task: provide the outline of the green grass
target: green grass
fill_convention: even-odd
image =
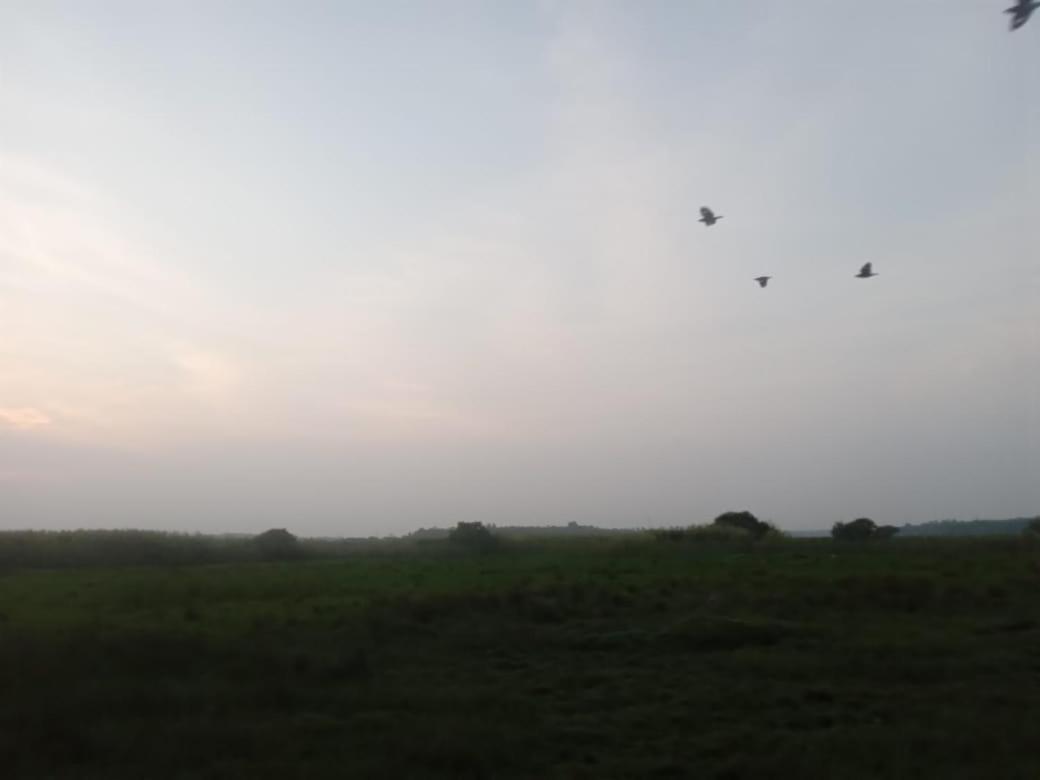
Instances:
[[[451,554],[441,546],[334,561],[8,572],[0,577],[0,749],[6,777],[142,778],[389,777],[1027,778],[1040,776],[1040,547],[1017,540],[896,540],[889,544],[835,545],[828,541],[674,543],[635,539],[514,543],[490,555]]]

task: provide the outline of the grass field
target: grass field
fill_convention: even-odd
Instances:
[[[489,554],[461,554],[445,545],[331,561],[10,571],[0,575],[0,749],[4,777],[147,778],[405,777],[484,778],[658,777],[739,778],[1040,778],[1040,546],[1019,539],[907,540],[844,546],[825,540],[776,540],[765,543],[673,543],[634,538],[514,543]]]

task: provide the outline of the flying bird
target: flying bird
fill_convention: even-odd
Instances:
[[[1040,2],[1033,0],[1017,0],[1017,4],[1005,10],[1004,13],[1011,14],[1010,29],[1014,31],[1025,25],[1035,10],[1040,7]]]
[[[701,219],[697,221],[704,223],[707,226],[713,226],[718,220],[724,218],[720,215],[715,215],[711,209],[707,207],[701,207],[700,209]]]
[[[877,276],[878,274],[872,271],[872,262],[866,262],[861,268],[859,272],[856,276],[858,278],[869,278],[873,276]]]
[[[762,288],[766,288],[768,281],[773,277],[769,276],[761,276],[754,279],[758,284]]]

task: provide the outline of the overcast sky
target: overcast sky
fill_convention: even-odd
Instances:
[[[195,531],[257,531],[276,525],[304,535],[392,534],[469,519],[501,524],[592,523],[612,527],[687,524],[745,507],[787,529],[818,528],[864,515],[885,523],[1040,513],[1040,17],[1012,35],[1002,10],[1009,0],[764,0],[760,2],[60,2],[0,0],[0,528],[132,527]],[[695,222],[702,204],[726,216],[711,229]],[[868,259],[880,276],[853,278]],[[763,291],[752,277],[775,277]]]

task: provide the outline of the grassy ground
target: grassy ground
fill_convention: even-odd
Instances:
[[[593,540],[515,545],[488,555],[451,554],[441,549],[320,562],[16,572],[0,575],[0,753],[5,777],[147,778],[405,777],[992,778],[1040,778],[1040,547],[1017,540],[911,540],[843,547],[818,539],[757,545]]]

